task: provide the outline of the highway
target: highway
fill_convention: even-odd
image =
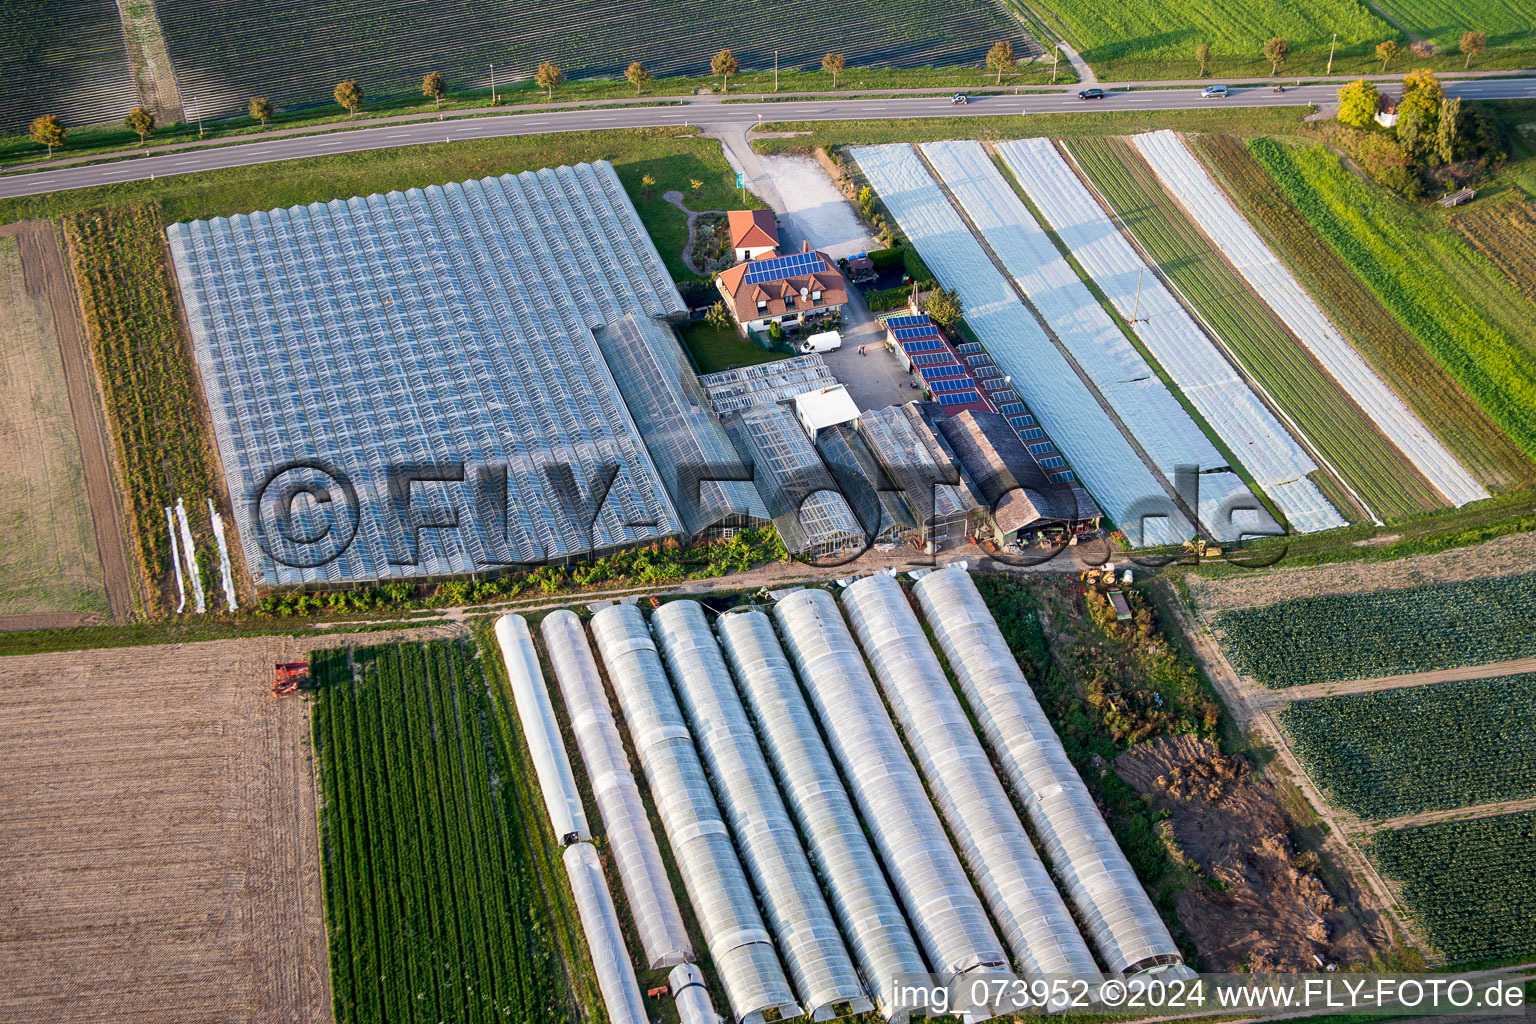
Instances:
[[[1234,86],[1227,99],[1202,99],[1196,86],[1112,91],[1104,100],[1079,101],[1074,86],[1059,92],[1016,93],[973,96],[966,105],[953,105],[947,95],[920,94],[864,99],[814,99],[727,103],[718,95],[687,97],[675,105],[544,110],[445,120],[398,121],[380,126],[229,143],[158,154],[0,176],[0,199],[295,159],[440,142],[576,131],[691,125],[709,129],[743,131],[759,123],[783,121],[866,120],[1124,110],[1162,110],[1217,106],[1327,105],[1336,101],[1337,83],[1291,87],[1279,94],[1269,85]],[[1536,77],[1447,80],[1446,94],[1467,99],[1536,99]]]

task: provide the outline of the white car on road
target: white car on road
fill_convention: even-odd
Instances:
[[[1225,98],[1230,94],[1227,85],[1209,85],[1202,89],[1200,94],[1202,98]]]

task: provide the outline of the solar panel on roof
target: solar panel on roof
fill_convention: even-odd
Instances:
[[[1022,440],[1027,441],[1040,439],[1045,436],[1042,428],[1036,427],[1025,427],[1019,431]]]
[[[823,264],[820,255],[814,252],[802,252],[780,257],[754,261],[749,264],[743,283],[751,284],[803,275],[822,269]]]
[[[899,316],[886,318],[885,322],[888,328],[892,329],[912,327],[922,325],[931,325],[931,320],[925,315],[908,315]]]
[[[975,395],[973,384],[968,377],[960,377],[929,381],[928,388],[936,393],[957,391],[963,389],[968,389]]]
[[[941,335],[931,326],[916,326],[910,327],[893,329],[892,333],[898,341],[926,338],[940,339]]]
[[[951,406],[979,402],[979,394],[973,390],[955,392],[941,393],[936,396],[941,406]]]
[[[942,342],[937,340],[922,340],[902,343],[903,351],[910,355],[923,352],[930,352],[939,350],[944,347]]]
[[[956,346],[958,351],[963,354],[979,354],[984,352],[983,346],[979,343],[975,342],[963,342]]]
[[[994,365],[990,357],[984,354],[966,356],[966,361],[968,365],[975,367],[985,367]]]
[[[1049,454],[1054,448],[1049,440],[1033,444],[1028,445],[1031,454],[1037,456]]]
[[[1062,470],[1064,471],[1050,474],[1050,480],[1054,483],[1070,483],[1074,481],[1075,477],[1073,472],[1069,470]]]
[[[952,359],[948,352],[940,352],[924,353],[913,356],[911,361],[918,366],[933,366],[947,363],[952,364]]]
[[[999,410],[1005,415],[1023,417],[1027,417],[1027,409],[1022,403],[1016,402],[1007,402],[999,406]]]
[[[1017,431],[1022,431],[1032,426],[1034,422],[1033,417],[1028,415],[1013,415],[1008,417],[1010,425]]]
[[[965,377],[969,383],[969,375],[957,364],[951,362],[941,365],[920,367],[918,371],[926,380],[933,380],[947,378]],[[975,386],[972,382],[967,386]]]
[[[1062,457],[1054,455],[1040,460],[1040,464],[1043,468],[1052,469],[1064,467],[1065,462]]]

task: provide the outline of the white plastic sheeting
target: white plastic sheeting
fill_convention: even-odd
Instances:
[[[922,956],[861,825],[770,620],[758,610],[727,613],[717,622],[721,641],[774,772],[865,981],[883,1017],[897,1019],[896,979],[921,975],[926,971]]]
[[[196,613],[201,614],[206,611],[206,600],[195,545],[186,513],[183,499],[178,497],[175,508],[182,542],[182,553],[186,563],[187,574],[193,586],[194,605]]]
[[[816,1020],[830,1019],[841,1005],[860,1013],[872,1009],[766,761],[702,606],[691,600],[667,602],[653,614],[652,628],[745,865],[753,882],[802,1006]]]
[[[1061,451],[1105,513],[1137,544],[1180,542],[1194,534],[1191,525],[1176,510],[1166,509],[1167,518],[1146,518],[1143,537],[1137,504],[1151,499],[1167,506],[1167,493],[992,262],[909,145],[885,145],[852,149],[853,156],[884,204],[942,284],[959,292],[964,305],[966,320]]]
[[[685,964],[674,968],[669,974],[668,979],[681,1024],[719,1024],[719,1017],[715,1011],[707,989],[703,973],[695,964]]]
[[[170,543],[171,558],[175,572],[179,597],[179,601],[175,610],[178,614],[184,610],[186,602],[185,582],[180,555],[177,528],[172,507],[164,506]]]
[[[801,590],[777,602],[774,612],[784,634],[786,648],[813,700],[821,725],[932,968],[945,983],[966,972],[1007,966],[1006,955],[893,726],[853,638],[833,598],[821,590]]]
[[[562,858],[575,900],[576,907],[610,1024],[651,1024],[624,939],[620,923],[596,850],[590,843],[578,843],[567,848]]]
[[[913,588],[919,604],[990,746],[1021,800],[1043,850],[1101,956],[1114,973],[1128,973],[1158,965],[1183,962],[1178,950],[1053,730],[973,581],[963,569],[951,567],[925,574]]]
[[[541,633],[602,820],[604,832],[639,933],[648,967],[654,971],[693,959],[694,952],[654,834],[582,624],[578,616],[567,609],[550,613],[541,623]]]
[[[246,563],[260,584],[328,583],[472,573],[494,564],[541,561],[684,535],[684,528],[591,333],[633,311],[652,318],[681,314],[686,309],[610,164],[601,162],[169,226],[167,233]],[[445,471],[460,465],[463,481],[416,485],[409,516],[391,470],[426,465]],[[293,502],[294,528],[285,532],[276,503],[302,482],[312,497]],[[282,543],[282,535],[348,539],[339,555],[328,546]],[[459,528],[413,531],[411,523],[454,518]],[[619,472],[595,513],[592,502],[614,465]],[[283,475],[257,504],[271,473]]]
[[[231,564],[224,527],[224,521],[210,497],[207,501],[211,526],[219,556],[221,585],[229,611],[234,611],[238,609]]]
[[[1488,497],[1488,493],[1391,390],[1341,334],[1229,200],[1174,132],[1166,130],[1132,137],[1135,146],[1186,211],[1211,238],[1255,290],[1384,433],[1446,499],[1458,506]]]
[[[1318,467],[1146,264],[1047,139],[1003,143],[998,147],[1027,193],[1076,258],[1126,320],[1174,383],[1264,490],[1280,504],[1270,486],[1301,481]],[[978,198],[995,195],[1011,201],[1016,208],[996,215],[1019,258],[1002,257],[1048,318],[1055,320],[1048,307],[1061,309],[1068,328],[1056,328],[1067,345],[1086,349],[1079,361],[1088,360],[1100,338],[1104,345],[1099,372],[1114,374],[1116,365],[1135,378],[1152,370],[1065,261],[989,160],[967,150],[964,171],[977,178],[995,178],[977,192]],[[1346,524],[1310,480],[1302,488],[1284,488],[1282,509],[1295,530],[1309,533]],[[1090,332],[1071,322],[1076,309],[1095,324]],[[1180,407],[1176,411],[1190,429],[1199,430]],[[1162,414],[1173,415],[1163,401]],[[1032,253],[1038,261],[1030,270]]]
[[[1095,961],[1025,830],[930,645],[901,585],[891,576],[881,573],[854,582],[843,593],[843,605],[905,738],[979,888],[1015,956],[1015,963],[1027,980],[1055,974],[1090,975],[1097,972]]]
[[[777,1010],[785,1018],[801,1015],[748,881],[644,618],[636,606],[621,603],[601,609],[591,618],[591,631],[611,679],[704,938],[736,1019],[743,1024],[761,1024],[767,1011]]]
[[[563,845],[592,838],[560,730],[526,622],[521,615],[507,614],[496,620],[494,630],[502,655],[522,731],[530,751],[543,798],[557,841]]]

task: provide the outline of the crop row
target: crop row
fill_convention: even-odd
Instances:
[[[317,689],[312,723],[322,795],[321,821],[324,882],[335,1017],[341,1022],[564,1020],[542,936],[548,932],[547,914],[528,846],[527,827],[519,809],[501,723],[479,667],[457,643],[437,642],[318,653],[311,658]]]
[[[1070,149],[1140,243],[1239,360],[1244,371],[1270,394],[1324,457],[1378,515],[1395,518],[1444,504],[1359,408],[1319,366],[1266,305],[1259,299],[1157,182],[1151,170],[1130,146],[1118,140],[1081,139],[1070,142]]]
[[[1204,133],[1187,137],[1194,151],[1272,248],[1387,384],[1482,483],[1504,488],[1531,480],[1536,467],[1423,345],[1392,314],[1284,194],[1238,139],[1226,134]]]
[[[1536,458],[1536,317],[1530,316],[1530,304],[1503,275],[1450,230],[1438,227],[1410,205],[1365,182],[1345,169],[1336,155],[1321,145],[1288,146],[1271,139],[1254,139],[1247,144],[1253,154],[1318,231],[1404,325],[1420,340],[1526,453]]]
[[[1536,260],[1531,259],[1536,250],[1536,204],[1524,199],[1512,198],[1497,205],[1478,207],[1456,218],[1454,224],[1465,240],[1505,274],[1528,299],[1536,303]]]
[[[1536,796],[1536,673],[1326,697],[1293,703],[1283,709],[1279,717],[1302,763],[1315,782],[1343,808],[1364,818],[1384,818]]]
[[[1444,823],[1412,829],[1384,832],[1372,838],[1367,851],[1382,873],[1400,886],[1401,901],[1432,943],[1454,965],[1486,960],[1530,959],[1536,952],[1536,847],[1536,811],[1495,817]]]
[[[71,0],[67,3],[28,4],[23,8],[9,7],[0,36],[0,68],[5,68],[7,87],[0,103],[0,134],[24,133],[31,120],[43,114],[57,114],[68,126],[121,120],[139,101],[125,48],[118,6],[111,0]]]
[[[211,440],[203,413],[201,390],[181,323],[164,254],[163,224],[158,206],[148,204],[98,209],[64,218],[66,238],[85,318],[86,332],[105,405],[140,566],[150,594],[170,595],[174,590],[174,568],[164,509],[183,497],[197,545],[206,590],[212,594],[217,554],[212,542],[205,501],[215,494]]]
[[[1301,598],[1261,607],[1224,612],[1215,621],[1232,664],[1267,686],[1277,687],[1420,672],[1536,656],[1536,572],[1398,590]]]

